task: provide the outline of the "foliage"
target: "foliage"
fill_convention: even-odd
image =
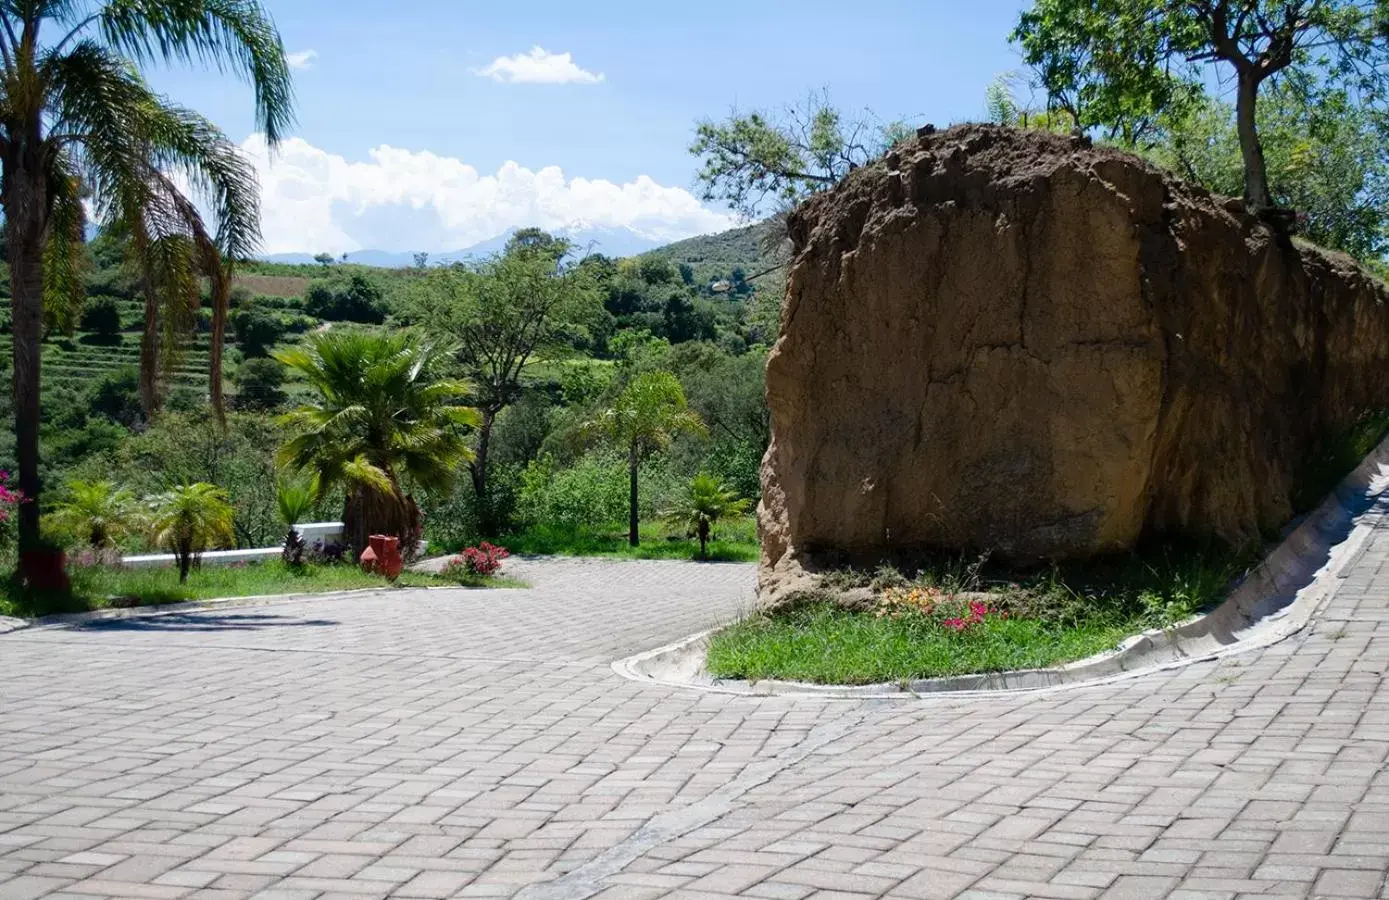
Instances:
[[[0,5],[0,32],[6,36],[0,79],[5,86],[0,122],[6,147],[3,168],[7,253],[11,271],[16,438],[21,487],[36,502],[39,496],[40,340],[43,323],[67,331],[84,294],[86,217],[89,209],[107,230],[123,236],[144,283],[146,300],[141,379],[146,409],[158,406],[157,373],[176,359],[179,341],[197,323],[189,313],[201,302],[200,274],[210,278],[215,348],[210,363],[213,406],[221,413],[220,332],[225,322],[230,282],[223,259],[245,259],[257,250],[259,201],[253,167],[211,121],[156,94],[139,74],[137,63],[200,62],[242,76],[253,88],[258,128],[274,146],[292,122],[292,87],[284,49],[270,17],[256,0],[164,2],[92,1]],[[20,528],[30,540],[39,536],[38,502],[21,512]],[[214,212],[215,228],[204,223],[197,203]]]
[[[747,218],[758,217],[772,207],[785,206],[837,183],[852,169],[874,160],[905,135],[905,126],[900,123],[880,123],[870,115],[850,120],[831,104],[826,92],[810,93],[805,102],[774,113],[754,112],[744,115],[735,111],[724,121],[703,120],[697,124],[697,136],[689,151],[700,159],[702,166],[698,176],[704,200],[723,202]]]
[[[82,330],[90,333],[99,344],[119,343],[122,325],[119,305],[111,297],[99,297],[86,303],[83,309],[80,324]]]
[[[235,378],[237,408],[249,410],[272,410],[283,404],[286,398],[283,388],[285,381],[285,368],[278,360],[257,357],[245,360],[237,368]]]
[[[1204,84],[1232,75],[1236,83],[1236,122],[1241,147],[1245,202],[1253,212],[1270,210],[1271,200],[1256,111],[1262,85],[1285,75],[1351,91],[1365,102],[1376,103],[1389,83],[1389,43],[1382,4],[1348,0],[1224,0],[1196,3],[1181,0],[1037,0],[1021,17],[1013,38],[1021,44],[1025,61],[1035,69],[1053,104],[1065,109],[1083,128],[1105,127],[1111,136],[1131,145],[1143,144],[1163,114],[1179,116],[1204,93]]]
[[[512,552],[525,555],[593,556],[633,559],[667,559],[690,560],[698,554],[698,545],[687,540],[684,532],[672,532],[662,523],[649,523],[641,526],[641,540],[637,546],[632,546],[624,529],[619,526],[608,528],[571,527],[547,523],[516,531],[508,536],[507,543]],[[722,529],[720,537],[709,542],[705,559],[709,561],[749,562],[758,560],[760,552],[753,522],[749,519],[732,521]]]
[[[490,578],[499,573],[505,559],[510,555],[506,549],[486,542],[474,547],[468,547],[447,562],[441,571],[441,577],[450,580],[456,580],[474,578]]]
[[[117,488],[112,482],[103,480],[92,481],[72,480],[66,485],[66,497],[55,505],[49,524],[55,529],[69,533],[94,548],[105,548],[141,527],[142,519],[134,496],[130,491]]]
[[[229,415],[225,429],[205,412],[188,413],[169,411],[141,433],[125,436],[113,449],[90,455],[70,470],[70,477],[88,480],[112,480],[140,496],[163,493],[180,484],[209,482],[226,490],[235,510],[234,527],[237,547],[262,547],[276,542],[282,533],[276,509],[274,451],[281,437],[273,422],[265,416],[235,411]]]
[[[372,532],[399,536],[403,548],[413,548],[420,536],[419,511],[401,483],[402,477],[431,491],[451,489],[454,469],[473,458],[465,434],[481,420],[475,410],[459,405],[470,389],[465,383],[439,376],[448,350],[423,342],[410,332],[381,333],[334,331],[311,336],[302,346],[275,352],[274,357],[301,375],[315,392],[315,399],[280,418],[290,435],[278,454],[282,465],[317,475],[320,496],[337,487],[347,492],[345,523],[354,552],[360,552]]]
[[[655,451],[667,449],[677,434],[706,434],[706,427],[696,412],[690,411],[680,382],[672,373],[664,371],[646,371],[633,377],[612,405],[590,424],[590,429],[607,436],[615,446],[626,452],[629,469],[629,543],[635,547],[639,541],[639,468],[641,461]]]
[[[1285,78],[1272,85],[1258,106],[1258,121],[1273,200],[1278,206],[1299,211],[1299,231],[1320,245],[1342,250],[1362,260],[1378,260],[1389,248],[1389,114],[1357,102],[1345,90],[1324,88],[1303,79]],[[1243,166],[1233,107],[1216,101],[1204,99],[1188,106],[1180,115],[1165,116],[1153,145],[1144,152],[1156,162],[1217,193],[1236,196],[1243,188]]]
[[[332,279],[314,282],[306,292],[304,307],[306,313],[318,319],[365,324],[379,324],[385,320],[386,313],[382,291],[374,279],[360,272],[355,272],[343,279]]]
[[[568,467],[560,467],[553,456],[543,456],[531,462],[521,475],[517,501],[517,514],[521,523],[529,527],[547,525],[575,529],[615,529],[627,518],[629,499],[629,469],[626,458],[614,451],[606,450],[585,454]],[[658,510],[673,503],[683,486],[681,480],[662,459],[642,468],[639,475],[640,518],[654,517]]]
[[[71,566],[72,591],[64,595],[46,595],[24,591],[12,583],[4,584],[8,591],[0,596],[0,615],[37,616],[84,611],[109,607],[115,598],[143,606],[232,597],[320,593],[365,588],[387,589],[393,586],[382,576],[365,573],[356,565],[312,561],[300,566],[288,566],[279,560],[227,566],[204,566],[190,572],[186,581],[180,581],[176,569],[128,569],[105,564]],[[448,583],[434,575],[403,571],[394,586],[403,588],[444,586]],[[501,588],[525,586],[507,579],[489,579],[484,586]]]
[[[473,266],[437,268],[410,282],[401,304],[401,320],[426,325],[433,332],[448,334],[455,343],[457,364],[473,386],[472,401],[480,413],[476,450],[470,465],[475,496],[486,499],[491,436],[499,413],[522,398],[522,378],[533,363],[563,357],[587,339],[589,329],[603,313],[584,266],[566,262],[571,244],[534,228],[516,232],[502,254]],[[482,510],[483,530],[492,531],[487,510]]]
[[[286,530],[283,545],[282,558],[285,563],[291,565],[302,565],[307,548],[305,540],[296,527],[311,515],[315,507],[318,490],[311,478],[283,476],[277,481],[276,492],[277,511]]]
[[[257,305],[249,305],[237,309],[231,318],[234,329],[237,344],[245,357],[265,357],[272,346],[283,337],[287,329],[279,315]]]
[[[1044,667],[1080,659],[1112,648],[1126,637],[1144,629],[1173,625],[1219,601],[1249,556],[1201,546],[1170,546],[1069,567],[1019,572],[987,568],[985,559],[944,560],[909,579],[890,569],[825,578],[821,589],[776,612],[754,615],[713,636],[707,666],[716,677],[795,679],[823,683],[859,684]],[[849,587],[870,587],[874,594],[872,609],[850,609],[836,603],[836,592]]]
[[[8,470],[0,470],[0,548],[9,548],[14,542],[17,520],[16,510],[27,500],[22,492],[18,490]]]
[[[151,530],[154,543],[170,550],[176,557],[180,583],[186,582],[190,568],[196,556],[212,546],[232,544],[235,539],[233,525],[234,513],[225,490],[208,483],[194,483],[177,487],[151,501]]]
[[[700,473],[691,480],[679,506],[667,513],[672,522],[688,528],[690,533],[698,539],[700,546],[700,557],[705,559],[713,526],[723,520],[744,515],[749,510],[749,501],[739,497],[709,473]]]

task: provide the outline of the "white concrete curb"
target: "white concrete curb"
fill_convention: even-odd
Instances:
[[[713,679],[703,667],[709,631],[613,663],[613,671],[630,680],[717,693],[756,696],[793,695],[851,699],[878,699],[948,695],[954,698],[1010,692],[1046,691],[1107,683],[1270,646],[1302,630],[1332,597],[1389,511],[1389,441],[1387,437],[1322,503],[1288,534],[1265,559],[1245,576],[1221,605],[1207,614],[1167,629],[1147,631],[1129,638],[1113,651],[1054,668],[917,680],[911,682],[849,686],[770,680],[755,682]]]

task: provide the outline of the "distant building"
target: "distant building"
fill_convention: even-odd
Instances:
[[[710,290],[714,293],[728,293],[732,288],[732,283],[727,280],[716,280],[710,284]]]

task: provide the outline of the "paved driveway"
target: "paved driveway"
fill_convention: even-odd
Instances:
[[[0,897],[382,897],[523,896],[986,897],[1384,897],[1389,858],[1389,700],[1389,534],[1379,534],[1324,616],[1302,635],[1268,650],[1125,682],[1040,695],[895,701],[730,697],[635,684],[614,676],[608,663],[730,618],[750,600],[751,567],[660,563],[561,562],[530,566],[533,591],[417,591],[196,613],[0,636]]]

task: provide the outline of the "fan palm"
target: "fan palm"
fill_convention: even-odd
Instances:
[[[156,544],[167,548],[175,555],[179,570],[180,583],[185,583],[194,558],[211,546],[231,544],[234,540],[233,520],[234,512],[225,490],[203,481],[177,487],[153,500],[151,529]]]
[[[285,563],[294,566],[302,565],[305,548],[305,540],[296,527],[311,514],[316,503],[317,489],[312,478],[285,477],[278,480],[276,493],[277,509],[286,530],[282,552],[282,558]]]
[[[409,332],[383,333],[336,330],[312,335],[301,346],[275,351],[274,357],[302,376],[317,395],[314,401],[280,417],[291,435],[278,454],[281,465],[316,474],[320,498],[336,486],[346,491],[345,533],[355,553],[362,551],[371,533],[397,535],[404,554],[412,553],[421,533],[419,509],[400,484],[403,477],[426,489],[450,490],[457,470],[473,458],[466,433],[481,422],[477,411],[460,405],[469,392],[468,384],[438,374],[449,360],[449,350],[425,343]]]
[[[668,447],[677,433],[704,434],[706,429],[698,414],[688,409],[687,401],[679,380],[670,372],[654,371],[640,374],[633,378],[610,408],[588,426],[606,434],[627,453],[629,469],[629,544],[635,548],[639,543],[639,509],[638,476],[641,461],[654,452]]]
[[[67,484],[67,497],[54,507],[52,519],[59,528],[81,536],[95,549],[106,548],[122,536],[135,530],[139,521],[139,515],[133,495],[128,491],[118,489],[109,481],[90,481],[74,480]]]
[[[700,558],[707,558],[707,547],[713,525],[721,520],[745,514],[751,504],[747,499],[739,498],[736,493],[724,485],[716,477],[702,472],[692,479],[680,506],[669,515],[672,520],[687,526],[700,542]]]
[[[203,276],[210,279],[214,303],[210,382],[213,404],[221,414],[221,352],[230,279],[223,260],[247,258],[258,247],[258,192],[253,168],[209,120],[154,93],[135,67],[150,62],[202,62],[243,75],[253,88],[258,124],[270,144],[277,143],[292,121],[292,85],[283,46],[269,15],[256,0],[8,0],[0,4],[0,199],[6,222],[6,250],[11,271],[15,417],[20,489],[32,500],[39,497],[40,342],[45,321],[60,326],[71,321],[83,296],[81,247],[89,208],[102,225],[127,238],[138,268],[146,302],[146,329],[142,344],[142,398],[150,411],[158,406],[157,371],[174,354],[181,329],[192,327]],[[35,542],[39,533],[39,504],[31,501],[20,509],[20,541]],[[209,229],[198,212],[197,199],[215,213],[215,228]]]

